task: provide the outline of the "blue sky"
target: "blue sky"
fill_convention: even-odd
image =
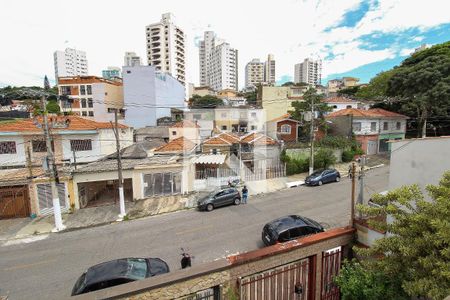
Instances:
[[[422,43],[434,44],[450,40],[450,2],[439,0],[278,0],[261,0],[255,1],[227,0],[226,5],[211,5],[211,0],[196,0],[193,6],[191,1],[179,0],[151,1],[136,1],[132,15],[124,13],[123,1],[109,0],[107,14],[99,13],[104,10],[104,1],[78,0],[77,5],[71,5],[67,1],[53,0],[32,1],[28,0],[3,0],[2,7],[3,16],[0,20],[0,28],[9,28],[2,31],[2,40],[8,42],[0,48],[0,85],[42,85],[44,75],[48,74],[49,80],[54,80],[53,51],[71,47],[86,51],[90,75],[101,76],[101,71],[109,66],[122,66],[124,51],[134,51],[146,61],[145,26],[160,21],[162,13],[171,12],[175,17],[175,24],[184,29],[186,36],[186,69],[187,81],[199,85],[198,41],[206,30],[212,30],[239,51],[239,87],[244,88],[245,65],[255,57],[264,61],[269,53],[275,56],[277,82],[292,80],[295,65],[308,57],[321,58],[323,62],[322,83],[326,83],[327,79],[349,75],[361,78],[361,82],[366,82],[380,71],[388,69],[397,64]],[[82,22],[74,18],[68,18],[64,11],[70,11],[71,16],[82,16]],[[104,24],[114,24],[106,29]],[[36,11],[40,11],[38,19],[35,15]]]

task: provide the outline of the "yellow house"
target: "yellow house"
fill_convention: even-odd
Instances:
[[[308,86],[290,86],[284,87],[264,86],[260,86],[258,90],[258,97],[257,101],[262,107],[265,111],[266,115],[266,122],[273,119],[280,117],[293,110],[292,103],[296,101],[303,101],[302,97],[304,93],[308,88]]]

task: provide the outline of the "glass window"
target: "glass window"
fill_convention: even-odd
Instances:
[[[0,154],[15,154],[17,153],[16,148],[16,142],[12,141],[8,141],[4,142],[0,142]]]
[[[85,111],[83,111],[82,114],[82,116],[87,116],[87,112]]]
[[[80,85],[80,95],[86,95],[86,86],[84,85]]]
[[[90,85],[85,86],[87,87],[87,93],[88,95],[92,95],[92,86]]]
[[[291,126],[287,124],[283,124],[280,129],[281,129],[281,133],[288,134],[292,133],[291,132]]]
[[[145,278],[146,278],[147,272],[147,263],[145,259],[138,259],[134,258],[132,259],[127,259],[128,265],[127,277],[128,277],[135,280],[141,280]]]
[[[401,122],[396,122],[396,129],[399,130],[401,129]]]
[[[46,142],[43,140],[33,140],[32,143],[32,148],[33,152],[46,152],[47,150],[46,146]]]
[[[154,195],[154,178],[153,174],[145,174],[143,175],[144,187],[144,196],[146,197],[150,197]]]
[[[177,134],[176,131],[172,131],[172,135],[176,136],[175,135]]]
[[[93,100],[94,99],[90,98],[88,100],[88,107],[91,108],[93,107]]]
[[[169,195],[172,194],[172,182],[171,173],[167,173],[163,174],[163,191],[165,195]]]
[[[173,193],[181,193],[181,173],[174,173],[173,176]]]
[[[92,140],[88,139],[82,139],[78,140],[70,140],[71,150],[72,151],[78,152],[81,151],[91,151],[92,149]]]
[[[283,242],[289,241],[290,239],[290,234],[289,230],[287,230],[279,234],[278,241]]]
[[[154,174],[154,195],[162,195],[163,193],[163,178],[162,174],[158,173],[156,174]]]
[[[384,122],[383,125],[383,130],[388,130],[388,122]]]
[[[361,131],[361,122],[354,122],[353,125],[353,130],[356,131]]]
[[[87,107],[87,103],[86,99],[81,99],[81,104],[82,108],[86,108]]]
[[[93,111],[89,111],[88,114],[88,116],[93,117],[94,117],[94,112]]]
[[[223,129],[221,130],[227,130],[227,126],[225,125],[224,124],[221,128]]]
[[[371,122],[371,127],[370,127],[372,132],[376,131],[376,122]]]

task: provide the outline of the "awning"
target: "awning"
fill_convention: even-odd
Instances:
[[[203,155],[199,155],[194,161],[195,164],[222,164],[225,162],[226,156],[225,154],[201,154]]]

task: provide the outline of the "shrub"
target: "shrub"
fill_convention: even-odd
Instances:
[[[353,141],[344,136],[324,136],[317,144],[317,146],[325,147],[335,149],[343,149],[351,147],[353,145]]]
[[[331,165],[335,164],[336,162],[336,158],[333,153],[334,152],[330,149],[321,148],[315,155],[314,160],[314,167],[315,169],[320,168],[327,168]]]
[[[352,161],[355,154],[354,153],[352,150],[344,150],[342,154],[342,161],[345,162],[350,162]]]
[[[286,163],[286,174],[288,175],[292,175],[297,174],[308,171],[309,167],[309,160],[307,159],[289,159]]]

